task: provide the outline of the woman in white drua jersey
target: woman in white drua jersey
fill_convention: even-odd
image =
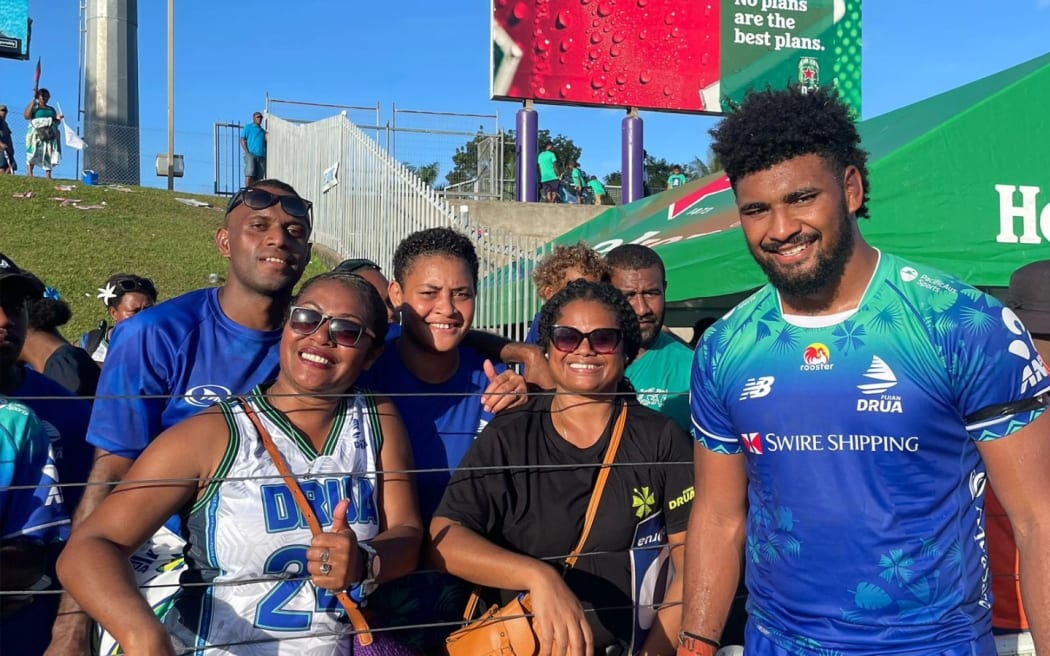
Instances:
[[[360,373],[379,357],[388,321],[384,303],[370,283],[352,274],[326,273],[307,281],[293,303],[282,335],[279,374],[274,383],[261,386],[245,399],[294,472],[325,532],[314,537],[240,400],[233,398],[182,422],[162,434],[135,463],[127,478],[76,531],[59,562],[60,578],[79,603],[117,639],[128,656],[190,653],[253,655],[332,655],[352,652],[346,614],[332,592],[345,590],[360,601],[377,585],[412,571],[417,566],[422,530],[411,478],[411,453],[400,416],[389,399],[367,395],[353,386]],[[128,558],[174,511],[182,514],[187,566],[171,607],[159,618],[139,593]]]

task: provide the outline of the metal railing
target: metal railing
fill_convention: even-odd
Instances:
[[[543,254],[544,240],[472,224],[466,206],[453,207],[438,192],[342,115],[307,123],[289,121],[272,114],[268,116],[267,175],[286,181],[314,203],[314,241],[345,257],[368,257],[390,272],[395,246],[408,234],[428,227],[449,226],[471,237],[480,259],[481,282],[475,327],[492,330],[516,339],[523,338],[529,321],[539,304],[530,277],[535,260]]]

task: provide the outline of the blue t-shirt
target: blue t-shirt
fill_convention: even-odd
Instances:
[[[241,138],[245,139],[247,148],[249,153],[256,157],[266,157],[266,133],[264,129],[253,122],[243,127]]]
[[[207,288],[188,293],[163,303],[118,324],[113,333],[92,413],[87,440],[96,446],[126,458],[136,458],[158,434],[182,420],[231,395],[246,394],[259,384],[275,378],[279,367],[280,329],[264,332],[241,326],[227,317],[219,305],[218,288]]]
[[[86,481],[93,465],[95,448],[85,440],[91,413],[91,403],[84,399],[78,398],[60,384],[44,375],[26,367],[21,385],[11,394],[34,411],[48,436],[57,466],[65,504],[70,513],[74,512],[84,491],[83,485]]]
[[[60,544],[69,536],[70,520],[62,498],[65,490],[56,484],[62,481],[58,476],[46,428],[27,404],[0,397],[0,539],[20,538],[51,546],[34,548],[44,550],[45,575],[51,580],[47,590],[56,591],[60,588],[53,568]],[[59,595],[43,591],[33,596],[31,604],[0,618],[0,654],[43,654],[50,641],[52,625],[56,617]],[[34,486],[21,489],[9,489],[15,486]]]
[[[1035,400],[1050,388],[1045,366],[1017,316],[991,297],[943,273],[884,253],[857,310],[846,318],[784,319],[776,291],[766,286],[709,329],[698,348],[691,383],[692,419],[697,440],[709,450],[746,457],[749,507],[745,555],[751,619],[749,653],[846,654],[938,653],[949,654],[994,653],[990,632],[990,585],[984,527],[985,468],[975,443],[1004,437],[1027,425],[1046,409]]]
[[[428,525],[451,477],[451,470],[456,468],[476,437],[494,415],[483,410],[480,396],[490,383],[482,367],[486,357],[470,347],[460,345],[460,366],[453,377],[440,384],[427,383],[419,379],[406,368],[397,351],[397,339],[387,340],[384,353],[359,379],[358,386],[382,394],[389,394],[405,423],[412,448],[416,470],[437,470],[417,472],[416,482],[423,520]],[[497,372],[505,371],[505,365],[495,364]]]

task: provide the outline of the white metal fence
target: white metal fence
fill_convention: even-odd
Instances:
[[[389,274],[395,246],[408,234],[429,227],[448,226],[466,234],[473,240],[481,264],[478,306],[475,327],[500,332],[513,339],[521,339],[539,303],[530,276],[535,259],[543,254],[544,241],[472,224],[465,207],[453,207],[429,185],[392,156],[342,114],[310,123],[290,122],[272,114],[268,116],[267,175],[287,182],[314,204],[314,241],[346,257],[367,257],[378,263]]]

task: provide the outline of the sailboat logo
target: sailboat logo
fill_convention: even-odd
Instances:
[[[894,373],[886,363],[879,356],[873,356],[871,364],[867,371],[865,372],[864,377],[878,382],[863,383],[857,386],[864,394],[882,394],[896,385],[898,381]]]

